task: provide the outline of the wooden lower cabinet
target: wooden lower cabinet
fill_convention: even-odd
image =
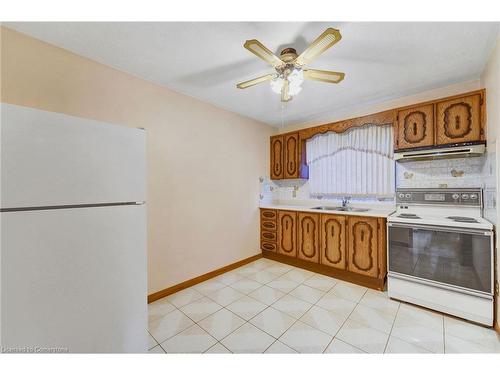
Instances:
[[[278,253],[284,255],[292,257],[297,257],[296,240],[296,219],[297,213],[294,211],[278,211]]]
[[[320,215],[312,213],[300,212],[297,215],[297,258],[316,263],[319,263],[319,232],[320,226],[319,221]]]
[[[381,290],[384,285],[386,274],[386,218],[316,213],[275,209],[274,213],[261,211],[261,246],[264,256],[320,273]],[[276,217],[275,230],[267,228],[272,225],[262,225],[271,223],[270,217]]]
[[[348,270],[360,274],[373,277],[377,277],[378,273],[378,254],[379,250],[378,239],[378,219],[365,217],[348,217],[349,238],[348,253],[349,260]]]
[[[336,267],[334,268],[345,270],[347,265],[347,258],[346,249],[347,245],[346,236],[346,216],[322,214],[321,216],[320,231],[320,263],[327,266]]]
[[[271,209],[260,209],[260,218],[261,222],[260,229],[260,245],[262,250],[277,253],[277,210]]]

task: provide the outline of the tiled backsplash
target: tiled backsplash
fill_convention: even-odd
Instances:
[[[402,163],[396,163],[396,186],[403,188],[433,188],[446,187],[450,188],[469,187],[482,187],[485,191],[485,216],[488,217],[487,211],[496,208],[495,195],[495,147],[489,146],[487,156],[464,158],[421,161],[414,161]],[[289,203],[295,201],[298,205],[302,201],[316,199],[309,192],[309,184],[307,180],[284,180],[272,181],[268,178],[261,178],[261,202],[266,203],[280,201]],[[375,199],[353,199],[353,201],[367,201],[383,203],[388,203],[388,201],[381,202]]]
[[[397,187],[406,188],[433,188],[446,187],[450,188],[463,187],[477,187],[482,185],[483,181],[483,171],[486,161],[486,157],[473,157],[469,158],[445,159],[438,160],[420,161],[413,161],[402,163],[396,163],[396,181]]]

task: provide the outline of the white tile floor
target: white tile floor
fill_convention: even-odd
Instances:
[[[495,331],[407,304],[401,304],[388,298],[386,294],[266,259],[260,259],[254,262],[150,304],[149,313],[150,353],[377,353],[500,353],[500,338]]]

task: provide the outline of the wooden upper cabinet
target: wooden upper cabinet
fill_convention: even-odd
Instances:
[[[271,160],[270,169],[271,167],[270,173],[271,179],[283,179],[284,175],[283,160],[284,151],[283,142],[283,136],[274,136],[270,138],[270,152]]]
[[[299,178],[299,140],[298,133],[294,133],[292,134],[288,134],[284,136],[284,178]]]
[[[481,118],[482,92],[470,95],[442,101],[436,103],[436,140],[438,145],[467,142],[483,140],[483,134]]]
[[[348,217],[348,227],[349,231],[348,236],[349,240],[348,249],[348,254],[349,258],[348,265],[348,270],[365,276],[378,277],[378,255],[379,249],[378,222],[377,218],[363,217]]]
[[[397,117],[397,149],[403,149],[419,147],[432,146],[434,143],[434,108],[433,104],[430,104],[421,106],[399,110]]]
[[[299,212],[297,216],[297,258],[315,263],[319,263],[319,242],[320,218],[319,214]]]
[[[289,256],[296,257],[297,253],[296,248],[296,211],[278,211],[278,253]]]
[[[331,266],[336,268],[345,270],[347,265],[346,242],[346,217],[344,216],[331,215],[322,213],[320,223],[320,263],[324,265]]]

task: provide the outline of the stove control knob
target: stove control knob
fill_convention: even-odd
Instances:
[[[410,199],[411,198],[411,194],[409,193],[408,192],[405,196],[406,199]]]
[[[405,196],[405,194],[403,193],[399,193],[399,198],[403,199]]]
[[[469,199],[469,194],[462,194],[462,196],[461,196],[463,200],[465,200]]]
[[[478,195],[476,194],[470,194],[470,199],[472,200],[476,200],[478,199]]]
[[[460,195],[456,193],[455,192],[452,196],[453,199],[455,200],[459,199]]]

